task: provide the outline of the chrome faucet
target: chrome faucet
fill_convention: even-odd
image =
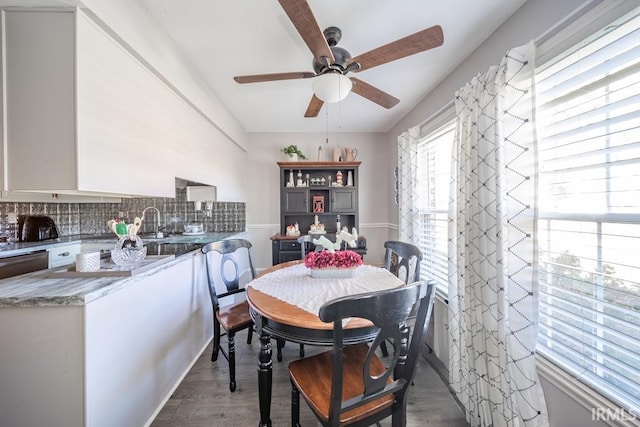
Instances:
[[[163,238],[164,234],[161,229],[161,214],[159,210],[155,207],[151,206],[152,207],[146,207],[142,212],[141,220],[144,221],[145,213],[147,210],[152,209],[156,211],[157,215],[157,221],[158,227],[156,232],[155,235],[156,238]]]

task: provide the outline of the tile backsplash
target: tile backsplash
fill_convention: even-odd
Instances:
[[[203,223],[207,232],[240,232],[246,229],[246,207],[244,202],[214,202],[211,212],[195,211],[194,202],[186,201],[186,190],[177,188],[175,198],[140,198],[122,199],[121,203],[73,203],[7,202],[0,203],[0,230],[8,230],[7,218],[9,213],[20,215],[47,215],[53,219],[61,236],[84,234],[108,234],[107,221],[118,218],[120,213],[127,223],[131,223],[136,216],[141,217],[144,209],[150,206],[156,207],[160,211],[161,225],[165,227],[165,233],[182,232],[184,223],[193,222]],[[140,234],[156,232],[158,226],[156,210],[150,209],[146,211]]]

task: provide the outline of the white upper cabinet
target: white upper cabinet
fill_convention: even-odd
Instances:
[[[175,94],[115,40],[78,9],[46,10],[4,9],[2,35],[5,48],[3,86],[5,116],[4,127],[3,189],[68,194],[175,197],[175,174],[171,161],[172,149],[163,128],[172,118],[170,113],[176,100]]]

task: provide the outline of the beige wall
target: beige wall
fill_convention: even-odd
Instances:
[[[319,160],[330,161],[332,149],[349,147],[358,149],[357,160],[362,162],[359,172],[360,185],[359,190],[359,234],[366,236],[368,248],[367,262],[382,264],[383,257],[382,244],[388,239],[390,226],[387,207],[390,197],[387,187],[392,175],[392,165],[388,162],[386,138],[383,134],[368,133],[330,134],[327,142],[327,134],[309,133],[250,133],[249,138],[249,150],[247,156],[247,228],[254,246],[254,253],[256,260],[256,268],[260,269],[271,265],[271,250],[269,237],[279,231],[279,169],[276,162],[285,160],[284,155],[280,152],[281,148],[295,143],[310,160],[318,160],[318,147],[322,147]]]

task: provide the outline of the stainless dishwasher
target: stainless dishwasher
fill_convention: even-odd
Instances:
[[[41,250],[15,256],[0,258],[0,279],[12,277],[30,272],[46,269],[48,268],[48,254],[46,250]]]

